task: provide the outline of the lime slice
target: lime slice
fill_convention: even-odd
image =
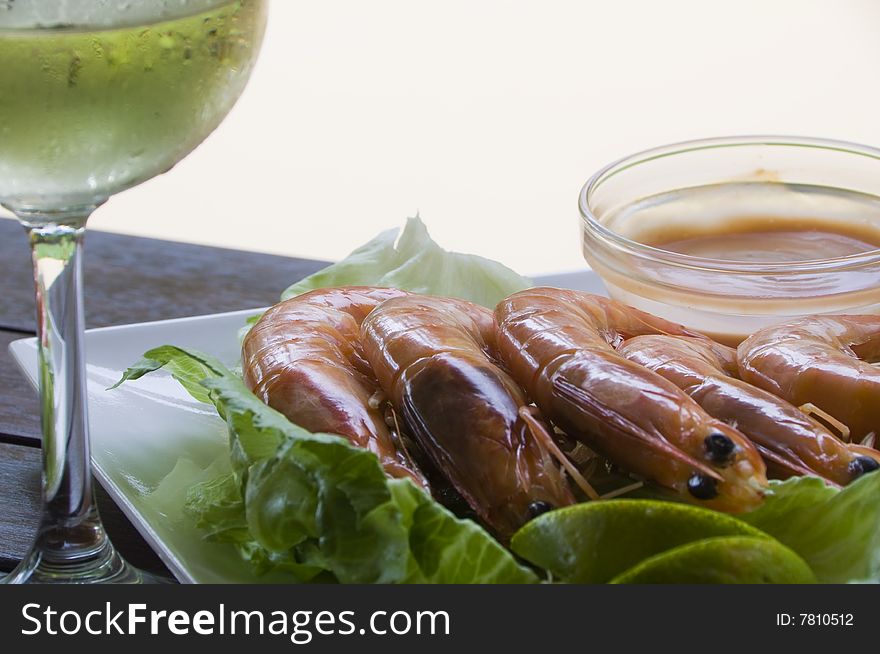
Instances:
[[[547,513],[529,522],[512,537],[511,548],[519,556],[552,573],[557,580],[573,583],[604,583],[647,558],[690,542],[718,536],[748,536],[756,538],[770,538],[766,534],[736,518],[710,510],[679,503],[650,500],[620,499],[579,504]]]
[[[610,583],[627,584],[795,584],[816,583],[816,578],[807,564],[794,552],[777,541],[765,538],[739,537],[721,537],[694,542],[651,557],[614,578]]]

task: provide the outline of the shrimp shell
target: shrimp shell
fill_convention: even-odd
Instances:
[[[386,424],[382,408],[374,396],[378,386],[359,342],[359,327],[365,316],[384,300],[405,295],[404,291],[387,288],[359,287],[343,287],[315,290],[279,303],[268,310],[247,334],[242,345],[242,359],[245,384],[261,399],[296,424],[312,432],[338,434],[347,438],[351,443],[375,453],[388,476],[410,478],[423,488],[429,487],[424,476],[402,447],[398,447],[394,436]]]
[[[732,348],[702,339],[675,336],[651,335],[630,338],[618,350],[623,356],[661,375],[686,392],[711,415],[733,425],[755,443],[770,469],[781,479],[796,475],[818,475],[836,484],[845,485],[865,472],[879,467],[874,457],[866,458],[863,453],[842,442],[824,427],[785,400],[733,377],[737,374],[736,351]]]
[[[855,441],[862,441],[880,429],[880,370],[868,362],[880,359],[880,316],[841,315],[837,316],[820,315],[771,326],[758,331],[738,346],[737,355],[741,378],[782,398],[796,406],[812,403],[846,425]]]
[[[606,298],[576,291],[548,288],[537,288],[519,292],[502,301],[496,309],[499,355],[511,373],[546,416],[569,434],[624,468],[706,506],[730,512],[746,511],[760,503],[767,483],[764,464],[754,446],[741,433],[711,416],[675,385],[653,372],[624,358],[613,349],[626,338],[643,334],[674,334],[705,338],[682,327]],[[719,440],[728,446],[728,453],[720,459],[709,445]]]
[[[520,412],[527,403],[519,386],[488,357],[496,334],[491,311],[457,299],[412,295],[385,301],[366,318],[361,329],[364,352],[385,392],[406,422],[409,432],[484,522],[504,540],[535,514],[572,503],[574,499],[567,483],[543,441],[536,439]]]

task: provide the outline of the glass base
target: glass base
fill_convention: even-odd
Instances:
[[[103,547],[87,556],[53,561],[48,558],[38,549],[33,549],[11,573],[0,579],[0,584],[24,584],[28,583],[45,584],[136,584],[173,583],[169,579],[150,574],[128,564],[116,551],[107,539]]]

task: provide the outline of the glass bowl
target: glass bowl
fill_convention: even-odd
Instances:
[[[600,169],[583,187],[579,200],[583,255],[615,299],[705,333],[733,346],[760,327],[795,317],[821,313],[880,314],[880,248],[841,256],[790,261],[732,260],[683,254],[641,242],[664,232],[696,234],[710,233],[731,220],[764,221],[775,229],[815,222],[835,232],[868,235],[869,242],[880,243],[880,150],[852,143],[800,137],[755,136],[707,139],[670,145],[635,154]]]

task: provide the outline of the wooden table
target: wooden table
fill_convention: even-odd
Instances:
[[[86,236],[85,277],[86,326],[97,327],[237,310],[273,304],[287,285],[326,265],[319,262],[94,232]],[[35,533],[39,508],[40,442],[37,397],[8,354],[7,347],[12,340],[35,335],[33,285],[27,240],[23,229],[13,220],[0,219],[0,571],[9,571],[23,557]],[[150,571],[167,574],[165,567],[97,483],[101,515],[114,544],[131,563]]]

